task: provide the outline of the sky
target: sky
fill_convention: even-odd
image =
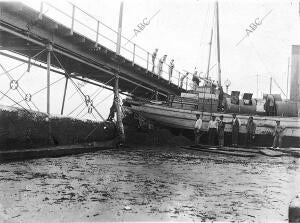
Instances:
[[[299,4],[298,0],[273,1],[269,0],[246,0],[242,1],[234,0],[219,0],[220,47],[222,84],[228,79],[231,83],[229,90],[238,90],[242,92],[253,92],[255,97],[261,97],[263,93],[269,93],[270,77],[273,77],[272,93],[281,93],[282,97],[286,98],[280,89],[287,94],[287,83],[288,61],[291,56],[291,45],[300,45],[300,25]],[[201,0],[124,0],[122,35],[130,39],[150,53],[157,47],[159,58],[167,54],[167,63],[174,58],[175,69],[179,71],[188,71],[193,72],[196,66],[199,72],[206,72],[208,61],[209,43],[211,28],[215,25],[214,14],[215,1]],[[108,26],[117,31],[120,0],[73,0],[71,2]],[[25,92],[35,92],[45,86],[46,71],[36,68],[32,68],[29,74],[25,74],[20,83]],[[77,117],[94,119],[93,115],[87,114],[84,105],[73,112],[76,107],[82,103],[81,97],[76,93],[75,87],[69,84],[65,114]],[[63,78],[51,89],[51,113],[56,114],[60,113],[64,82]],[[104,90],[94,99],[94,105],[101,103],[97,107],[103,116],[107,116],[112,98],[111,92]],[[51,7],[44,5],[44,14],[70,27],[71,20]],[[212,46],[212,52],[210,65],[211,69],[210,75],[212,79],[217,79],[216,58],[216,37],[214,36]],[[77,10],[74,16],[91,28],[96,30],[97,22]],[[49,1],[52,5],[71,15],[72,4],[66,1]],[[41,92],[40,97],[32,97],[40,111],[46,111],[46,92]],[[85,34],[91,39],[95,39],[95,35],[90,29],[75,22],[75,31]],[[20,63],[0,56],[0,62],[7,69],[11,68]],[[0,87],[2,92],[8,91],[9,79],[4,75],[0,75]],[[116,34],[108,29],[101,25],[99,32],[116,41]],[[82,89],[88,95],[96,94],[101,90],[86,84]],[[12,71],[11,75],[17,78],[21,76],[26,69],[26,63],[18,69]],[[22,1],[34,9],[40,10],[40,1]],[[115,51],[115,45],[99,37],[99,42]],[[20,94],[16,91],[10,90],[8,95],[20,101]],[[122,45],[132,51],[133,45],[122,39]],[[147,25],[139,32],[135,32],[142,21],[147,21]],[[137,48],[136,53],[146,59],[146,53]],[[0,104],[11,104],[10,100],[2,97]],[[51,81],[60,80],[60,75],[52,74]],[[130,59],[132,55],[122,48],[121,52]],[[145,61],[137,59],[137,63],[145,66]],[[256,21],[258,25],[254,27],[250,25]],[[175,76],[173,81],[177,82]],[[23,106],[28,106],[23,102]],[[81,114],[77,114],[83,109]],[[105,101],[101,101],[107,97]]]

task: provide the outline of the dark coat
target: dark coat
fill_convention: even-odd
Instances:
[[[247,132],[248,133],[255,134],[256,128],[256,124],[252,121],[253,122],[248,121],[246,126]]]

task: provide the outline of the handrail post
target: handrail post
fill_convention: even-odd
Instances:
[[[134,66],[135,55],[135,51],[136,45],[134,42],[133,47],[133,55],[132,66]]]
[[[98,40],[99,30],[99,25],[100,23],[98,19],[97,21],[97,28],[96,39],[95,48],[98,44]]]
[[[147,52],[147,71],[148,73],[149,63],[149,52]]]
[[[44,3],[45,2],[41,1],[40,8],[40,10],[38,18],[39,19],[41,20],[43,16],[43,7]]]
[[[181,74],[182,73],[178,72],[178,89],[180,86],[180,78]]]
[[[74,27],[75,12],[75,6],[76,5],[72,4],[72,19],[71,26],[71,30],[70,34],[73,35]]]

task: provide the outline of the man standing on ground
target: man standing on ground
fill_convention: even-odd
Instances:
[[[208,126],[209,143],[209,145],[215,146],[214,145],[215,139],[217,134],[217,130],[218,122],[217,123],[216,118],[213,114],[212,116],[212,120],[209,121]]]
[[[222,148],[223,148],[224,144],[224,134],[225,124],[226,124],[223,120],[223,114],[222,116],[221,114],[220,119],[218,122],[218,137],[219,147]]]
[[[202,126],[202,119],[200,118],[200,114],[196,114],[196,119],[197,119],[194,126],[195,143],[195,145],[198,145],[200,141],[200,130]]]
[[[273,144],[273,148],[280,147],[281,147],[282,143],[282,133],[284,129],[284,127],[280,125],[280,121],[278,120],[276,120],[276,124],[273,135],[274,137]]]
[[[155,60],[157,56],[158,51],[157,47],[152,55],[152,66],[153,64],[152,68],[152,72],[154,73],[155,65]]]
[[[240,123],[237,117],[236,118],[236,114],[233,114],[232,117],[233,117],[232,122],[232,146],[238,146],[239,129]]]
[[[172,75],[174,67],[174,59],[172,59],[169,65],[169,84],[171,81]]]
[[[250,116],[247,122],[246,127],[247,132],[246,135],[246,145],[247,147],[252,146],[255,138],[256,125],[254,121],[253,122],[253,118],[254,117]]]

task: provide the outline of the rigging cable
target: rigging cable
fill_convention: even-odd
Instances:
[[[259,61],[265,68],[268,73],[272,78],[274,82],[283,94],[286,98],[287,97],[283,90],[282,89],[276,81],[272,74],[271,73],[268,69],[265,63],[263,62],[261,57],[254,45],[251,40],[249,40],[259,59]]]
[[[31,95],[32,96],[36,95],[37,94],[46,89],[47,89],[47,85],[46,87],[44,87],[38,90]],[[64,77],[63,77],[59,79],[50,84],[50,86],[51,86],[64,79]],[[26,99],[24,99],[18,102],[11,106],[14,106],[19,103],[20,103]]]
[[[29,109],[27,109],[13,99],[6,94],[4,93],[0,90],[0,93],[12,101],[17,104],[22,108],[24,109],[22,110],[25,110],[33,119],[34,117],[31,113],[31,112],[27,110]]]
[[[92,93],[91,97],[94,97],[90,100],[94,100],[104,89],[103,87],[98,87],[100,88],[96,89],[96,91]],[[111,79],[104,83],[104,85],[106,85],[114,79],[116,78],[114,77],[111,78]],[[75,116],[76,117],[77,117],[84,111],[85,107]],[[84,102],[82,102],[76,109],[83,105],[84,103]],[[98,91],[100,92],[97,92]]]
[[[17,68],[26,63],[28,62],[23,62],[23,63],[13,68],[8,71],[1,65],[3,64],[0,64],[1,67],[4,72],[10,80],[11,81],[13,80],[12,76],[8,73],[11,71]],[[26,94],[25,92],[19,85],[17,89],[16,87],[17,92],[18,92],[22,99],[24,99],[23,95],[21,93],[18,89],[19,87],[21,91],[22,91],[25,96]],[[37,53],[32,57],[30,58],[34,58],[41,54],[46,50],[44,48],[43,50]],[[28,70],[26,70],[17,81],[19,81],[24,75],[27,71]],[[35,108],[39,111],[38,107],[32,102],[34,101],[31,101]],[[31,110],[32,110],[30,106],[26,100],[25,101],[25,102],[29,108]],[[9,94],[8,93],[11,89],[11,87],[10,87],[5,94]],[[4,94],[0,99],[1,100],[4,96]]]
[[[13,77],[10,75],[2,65],[0,62],[0,67],[1,67],[4,72],[5,70],[5,72],[7,76],[11,82],[14,81]],[[21,97],[22,99],[23,97],[23,96],[19,90],[18,89],[19,87],[25,95],[26,95],[26,94],[19,85],[14,89],[16,90],[18,90],[17,91]],[[7,93],[12,89],[11,85],[10,87],[5,94],[9,94]],[[25,102],[29,108],[31,110],[32,110],[30,106],[27,102],[26,100]],[[4,96],[4,94],[0,99],[1,100]],[[18,79],[16,82],[17,82],[20,80]],[[23,72],[26,73],[26,72],[27,71]],[[22,74],[21,78],[23,76]]]
[[[84,101],[85,101],[85,95],[81,90],[76,84],[67,72],[66,73],[66,74],[69,78],[71,82],[82,95],[81,95]],[[66,70],[63,66],[59,60],[56,56],[56,55],[52,50],[52,53],[54,57],[57,61],[63,70]],[[95,105],[91,104],[92,108],[94,108],[97,114],[99,115],[101,119],[106,120],[103,117],[94,106]]]

